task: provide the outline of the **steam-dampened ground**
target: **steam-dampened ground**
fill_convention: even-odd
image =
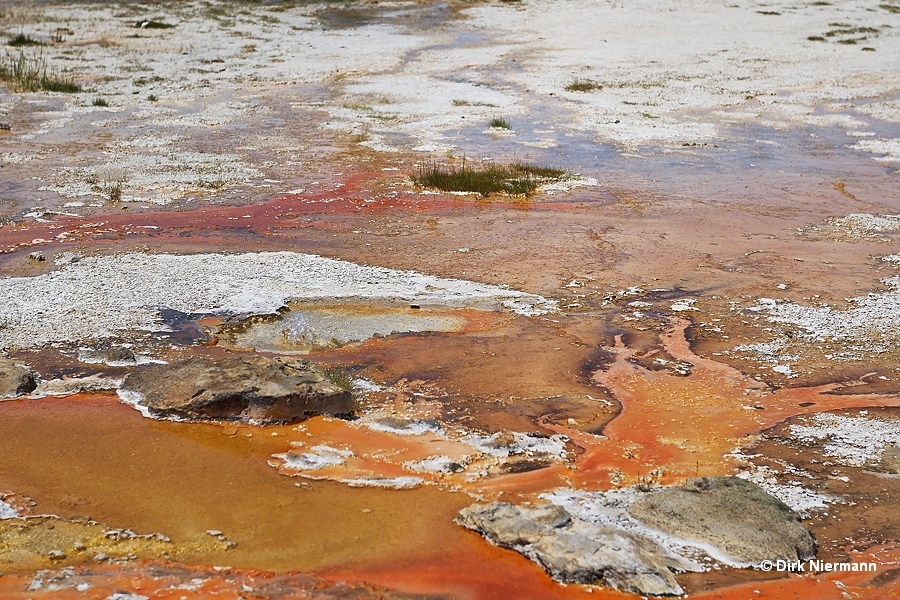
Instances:
[[[33,393],[0,403],[0,592],[10,598],[391,597],[510,598],[626,597],[604,586],[555,584],[539,566],[452,523],[457,511],[477,500],[537,501],[538,494],[680,483],[692,476],[742,474],[801,512],[825,560],[879,563],[875,575],[769,573],[717,564],[707,572],[677,575],[691,597],[886,598],[897,596],[898,520],[889,507],[896,493],[900,261],[900,4],[892,0],[813,2],[575,2],[524,0],[515,2],[192,3],[6,2],[0,5],[0,32],[37,43],[0,49],[6,73],[18,61],[82,86],[78,93],[27,91],[9,80],[0,92],[0,209],[0,340],[4,354],[41,375]],[[316,418],[286,426],[153,420],[120,401],[115,389],[139,364],[245,353],[300,354],[340,373],[355,388],[356,420]],[[441,193],[415,186],[410,178],[432,164],[477,164],[533,163],[567,170],[565,178],[527,198]],[[123,363],[112,350],[126,347],[135,355]]]

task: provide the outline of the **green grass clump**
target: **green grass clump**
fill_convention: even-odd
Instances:
[[[176,27],[174,25],[163,22],[151,20],[143,19],[134,22],[133,27],[141,29],[168,29]]]
[[[133,80],[133,84],[139,87],[147,85],[153,83],[164,81],[164,78],[159,76],[145,77],[141,76]]]
[[[462,99],[453,99],[452,102],[453,106],[457,107],[468,106],[477,106],[492,107],[496,107],[495,104],[480,102],[474,102]]]
[[[10,46],[18,47],[23,46],[32,46],[43,45],[42,43],[22,33],[20,33],[15,36],[9,39],[10,40],[6,43]]]
[[[158,101],[158,97],[154,94],[150,94],[147,98],[148,101],[151,102],[156,102]]]
[[[98,96],[93,99],[92,104],[93,106],[100,107],[108,107],[109,105],[108,101],[103,98]]]
[[[324,373],[331,383],[340,388],[346,390],[351,390],[353,386],[352,378],[342,369],[338,367],[331,366],[324,369]]]
[[[440,190],[477,193],[484,197],[497,193],[503,193],[514,196],[528,196],[534,193],[541,184],[558,180],[566,174],[564,170],[521,163],[515,163],[508,165],[496,165],[492,163],[475,167],[467,166],[465,159],[459,167],[430,163],[411,178],[416,185]]]
[[[45,58],[41,55],[35,55],[29,56],[20,51],[18,56],[7,55],[0,59],[0,81],[9,83],[19,90],[28,92],[45,91],[68,93],[76,93],[82,90],[81,86],[77,84],[71,76],[54,68],[49,67]]]
[[[590,92],[598,89],[602,89],[602,86],[595,82],[590,80],[576,79],[572,82],[564,87],[565,90],[571,92]]]
[[[490,122],[489,126],[492,128],[497,128],[511,130],[512,128],[510,124],[506,119],[502,118],[493,118]]]

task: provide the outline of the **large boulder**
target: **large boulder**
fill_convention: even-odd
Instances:
[[[294,421],[318,414],[347,415],[352,412],[352,396],[350,391],[332,383],[324,372],[305,360],[285,357],[272,358],[252,355],[218,358],[194,357],[171,364],[155,364],[136,369],[126,377],[119,390],[119,397],[150,416],[201,419],[245,420],[260,423],[281,423]]]
[[[535,507],[519,506],[501,502],[494,502],[489,504],[476,504],[463,509],[455,519],[458,524],[478,532],[495,545],[516,550],[544,567],[555,580],[567,583],[603,583],[617,589],[640,594],[665,595],[680,595],[682,591],[671,571],[691,569],[690,564],[676,556],[666,553],[652,541],[641,536],[607,527],[598,526],[573,517],[562,507],[550,504]]]
[[[0,399],[15,398],[33,391],[37,386],[34,373],[27,367],[8,359],[0,359]]]
[[[755,565],[767,560],[806,560],[815,557],[816,543],[811,532],[801,523],[798,515],[785,504],[755,484],[736,477],[703,477],[689,480],[682,486],[662,488],[647,495],[628,507],[629,514],[646,525],[673,536],[712,547],[720,556],[713,557],[746,566]]]

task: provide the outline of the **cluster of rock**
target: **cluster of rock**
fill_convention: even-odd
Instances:
[[[548,495],[550,503],[537,506],[518,506],[502,502],[472,505],[462,510],[456,518],[458,524],[478,532],[495,545],[516,550],[542,566],[555,580],[570,583],[601,583],[620,590],[647,595],[679,595],[684,592],[674,577],[674,572],[703,570],[704,566],[696,560],[699,553],[718,561],[737,566],[753,566],[768,560],[805,560],[815,556],[815,538],[790,508],[755,484],[732,476],[690,479],[684,486],[663,487],[644,492],[634,489],[612,492],[578,493],[581,502],[566,503],[573,497]],[[602,507],[593,515],[590,506]]]
[[[120,397],[149,416],[170,418],[243,420],[259,423],[277,423],[290,422],[317,414],[342,416],[350,414],[354,406],[350,391],[331,382],[324,372],[306,360],[288,357],[269,357],[254,355],[239,355],[216,359],[198,356],[170,364],[155,364],[137,368],[127,375],[118,391]]]

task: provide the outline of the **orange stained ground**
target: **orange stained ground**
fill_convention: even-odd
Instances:
[[[682,320],[662,337],[664,347],[672,356],[693,366],[690,376],[678,376],[665,371],[647,370],[629,361],[636,353],[619,342],[614,349],[616,360],[610,367],[594,373],[594,379],[612,392],[622,405],[622,412],[603,429],[607,440],[545,422],[546,428],[566,434],[585,451],[578,459],[574,479],[579,487],[590,489],[610,488],[610,476],[617,470],[625,475],[624,483],[634,482],[658,469],[662,469],[664,482],[676,482],[693,476],[730,474],[732,466],[727,456],[732,450],[752,440],[752,436],[792,416],[843,408],[900,405],[900,395],[833,395],[827,393],[845,385],[832,384],[806,388],[783,388],[772,391],[728,365],[694,355],[685,337],[688,321]]]
[[[245,231],[278,239],[283,230],[309,229],[344,230],[347,226],[342,218],[397,210],[409,213],[441,213],[455,208],[479,206],[480,200],[443,194],[424,195],[412,189],[378,190],[383,184],[384,173],[361,171],[322,184],[322,189],[298,194],[282,194],[262,203],[240,206],[201,206],[175,210],[139,212],[137,203],[130,212],[108,213],[92,217],[57,216],[52,222],[11,223],[0,226],[0,255],[25,249],[48,250],[59,244],[123,241],[142,243],[156,239],[162,240],[192,232],[200,235],[193,241],[208,251],[210,242],[203,232],[216,231],[220,233]],[[536,203],[492,199],[488,205],[493,209],[511,208],[524,210],[535,209],[566,210],[579,205],[566,202]]]
[[[229,568],[191,567],[161,563],[142,563],[124,568],[112,566],[73,570],[72,587],[50,590],[27,590],[34,576],[0,576],[0,596],[6,600],[105,600],[114,593],[128,590],[154,600],[208,599],[229,600],[276,597],[285,600],[310,599],[308,590],[325,588],[323,584],[305,577]],[[622,600],[636,596],[598,587],[557,585],[531,567],[522,569],[520,557],[509,551],[501,551],[477,542],[462,555],[457,548],[378,568],[337,570],[316,574],[323,579],[336,582],[365,580],[373,585],[381,584],[413,594],[438,595],[466,600],[504,600],[512,598],[543,600],[590,598]],[[900,547],[877,547],[852,556],[855,563],[875,562],[880,566],[876,572],[792,574],[762,581],[754,581],[689,596],[703,600],[744,600],[756,598],[775,600],[891,600],[900,598],[900,579],[894,576],[900,569]],[[73,589],[76,582],[89,585],[81,591]]]
[[[786,388],[770,391],[765,385],[724,364],[692,354],[684,334],[689,322],[681,319],[662,338],[664,349],[675,359],[691,363],[693,372],[687,376],[648,370],[629,360],[637,354],[617,340],[614,364],[595,373],[593,378],[609,390],[622,404],[622,411],[603,430],[604,436],[595,436],[543,418],[541,426],[569,437],[581,450],[573,465],[558,462],[546,468],[526,472],[497,475],[472,480],[465,475],[438,475],[414,473],[427,480],[463,490],[482,498],[512,498],[565,486],[596,490],[639,482],[643,477],[674,484],[692,476],[731,474],[734,465],[727,456],[736,448],[753,441],[753,436],[795,415],[845,408],[876,406],[900,406],[900,395],[828,394],[842,385],[832,384],[807,388]],[[297,450],[321,444],[355,452],[344,464],[307,473],[317,478],[342,479],[373,476],[392,477],[413,475],[401,463],[442,454],[455,460],[473,452],[470,446],[432,434],[413,436],[377,432],[336,420],[323,427],[312,420],[303,436],[292,436],[298,443]],[[297,471],[281,468],[290,475]]]

